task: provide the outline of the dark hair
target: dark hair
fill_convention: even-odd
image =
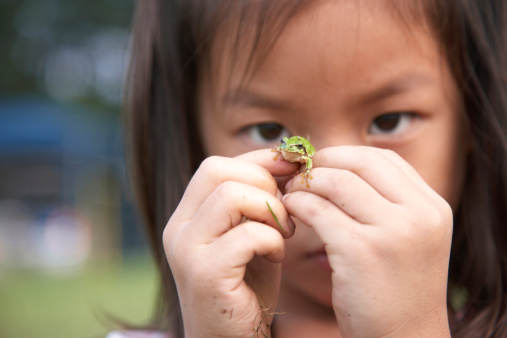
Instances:
[[[196,124],[197,91],[205,73],[210,68],[210,50],[216,36],[227,20],[236,20],[238,30],[231,35],[238,44],[244,32],[254,30],[254,40],[251,47],[251,60],[261,61],[291,18],[311,0],[227,0],[219,1],[191,0],[139,0],[133,32],[132,56],[126,92],[126,105],[131,175],[148,236],[160,274],[161,294],[158,315],[159,323],[178,337],[183,336],[182,319],[175,287],[162,244],[162,231],[179,202],[191,177],[205,156]],[[418,3],[392,0],[402,19],[410,23],[411,18],[423,17],[438,38],[460,91],[472,138],[468,162],[466,182],[461,202],[455,213],[455,224],[450,263],[448,293],[451,329],[454,336],[507,336],[507,74],[507,64],[507,4],[502,0],[428,0]],[[404,10],[408,3],[412,4],[409,11]]]

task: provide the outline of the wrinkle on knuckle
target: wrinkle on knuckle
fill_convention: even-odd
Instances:
[[[381,151],[386,158],[390,158],[396,160],[402,160],[402,158],[398,153],[391,149],[381,149]]]
[[[330,184],[331,183],[333,187],[345,189],[352,185],[353,185],[356,180],[356,175],[353,173],[347,170],[338,170],[337,174],[332,176],[331,180]]]
[[[370,155],[369,153],[370,159],[374,162],[383,162],[387,160],[388,158],[387,153],[385,149],[374,148],[370,148],[369,151]]]
[[[310,208],[308,208],[308,215],[310,219],[311,219],[317,216],[328,213],[328,212],[330,208],[330,203],[326,200],[322,199],[318,199],[314,201],[313,201]]]

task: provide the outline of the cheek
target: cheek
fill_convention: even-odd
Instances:
[[[434,190],[448,202],[455,211],[460,200],[466,169],[467,141],[462,132],[462,128],[443,128],[423,138],[412,149],[401,155],[413,166],[433,190]],[[459,125],[458,123],[448,124],[449,125]]]

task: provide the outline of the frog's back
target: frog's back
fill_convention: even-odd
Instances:
[[[311,157],[316,153],[315,149],[311,143],[310,142],[310,141],[303,137],[299,136],[298,135],[298,139],[302,142],[305,147],[307,155]]]

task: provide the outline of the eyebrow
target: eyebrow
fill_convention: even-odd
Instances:
[[[366,104],[380,101],[387,98],[410,90],[414,88],[427,86],[433,84],[434,82],[431,78],[423,74],[419,73],[409,73],[396,78],[389,82],[370,92],[363,96],[362,95],[361,101]]]
[[[410,90],[414,88],[428,86],[435,82],[429,77],[420,73],[408,73],[392,80],[365,94],[360,96],[360,101],[364,104],[368,104],[380,101],[387,98]],[[255,107],[283,111],[290,111],[295,108],[288,101],[272,98],[266,95],[239,88],[228,91],[223,97],[222,102],[225,105],[237,105],[249,107]]]
[[[289,111],[293,108],[290,102],[283,100],[272,98],[266,95],[242,89],[235,89],[230,91],[229,91],[223,96],[222,103],[225,105],[239,105],[249,107],[255,107],[275,110],[282,111]]]

